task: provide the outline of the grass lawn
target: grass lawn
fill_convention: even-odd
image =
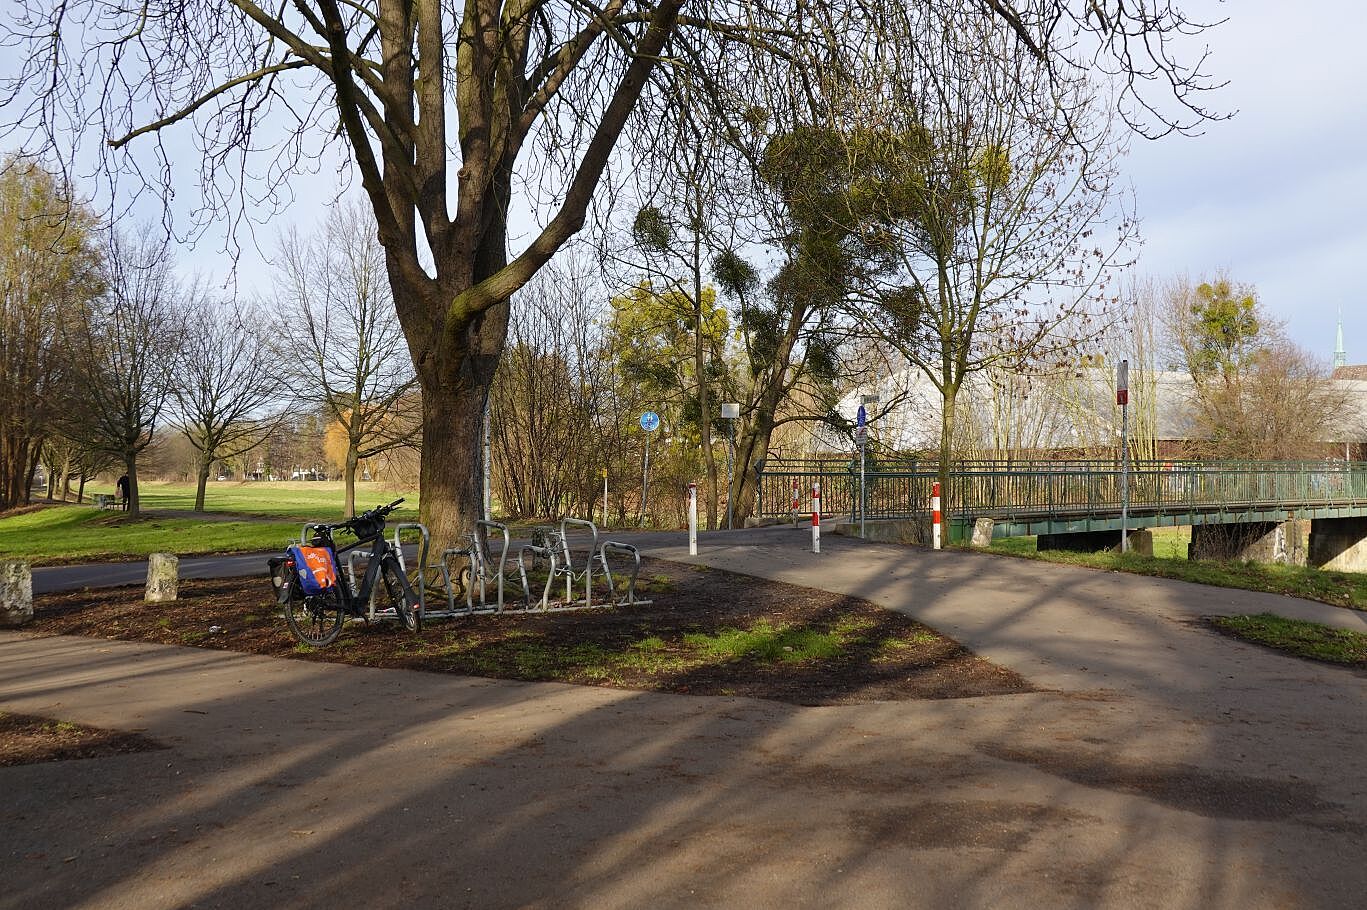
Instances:
[[[1059,563],[1162,577],[1217,586],[1294,596],[1354,609],[1367,610],[1367,574],[1330,571],[1307,567],[1232,561],[1188,561],[1185,556],[1190,530],[1185,528],[1166,528],[1155,531],[1154,557],[1109,553],[1078,553],[1062,551],[1037,551],[1035,537],[1008,538],[992,542],[992,552]]]
[[[1210,622],[1216,629],[1235,637],[1309,659],[1367,669],[1367,634],[1311,622],[1289,619],[1265,613],[1261,614],[1210,618]]]
[[[343,515],[344,487],[341,482],[275,481],[220,482],[210,481],[206,490],[205,511],[292,519],[302,522],[311,519],[326,521],[339,520]],[[146,510],[193,510],[195,487],[194,483],[172,483],[144,481],[139,484],[140,506]],[[416,520],[419,496],[416,490],[397,490],[386,484],[358,482],[356,486],[356,504],[359,511],[404,497],[405,503],[394,515],[394,521]],[[87,486],[87,494],[115,492],[112,486],[93,484]]]
[[[144,518],[131,522],[120,513],[76,506],[62,506],[32,511],[0,518],[0,554],[42,565],[144,557],[153,552],[169,552],[181,555],[263,551],[282,548],[288,538],[297,538],[301,524],[296,521],[211,521],[189,518]]]

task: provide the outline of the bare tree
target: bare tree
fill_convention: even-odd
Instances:
[[[969,377],[1000,366],[1017,375],[1041,369],[1064,370],[1102,334],[1105,307],[1116,293],[1110,287],[1134,232],[1134,222],[1123,209],[1114,164],[1118,149],[1108,132],[1106,117],[1084,82],[1061,87],[1047,66],[961,15],[933,47],[933,61],[917,82],[898,63],[891,92],[904,94],[899,105],[870,104],[864,111],[877,128],[853,134],[848,146],[856,168],[850,196],[851,214],[864,222],[867,242],[884,257],[863,296],[870,328],[895,345],[935,386],[941,397],[940,481],[946,492],[955,449],[956,401]],[[1087,153],[1079,152],[1078,137],[1085,133]]]
[[[178,428],[195,452],[196,484],[194,511],[204,511],[207,480],[215,460],[236,457],[256,447],[270,432],[274,420],[266,416],[265,409],[279,398],[284,382],[268,338],[269,328],[258,313],[228,299],[218,298],[201,283],[187,294],[191,299],[181,313],[182,346],[172,374],[172,408]]]
[[[579,228],[639,100],[657,85],[691,72],[698,84],[729,92],[731,48],[752,48],[775,68],[806,69],[806,56],[858,55],[858,43],[826,41],[853,20],[876,23],[888,10],[840,0],[809,4],[765,0],[721,6],[683,0],[529,0],[517,3],[471,0],[458,4],[324,0],[267,6],[246,0],[109,5],[99,0],[16,0],[6,43],[19,71],[0,87],[15,120],[53,148],[71,147],[71,137],[97,130],[110,144],[105,173],[133,172],[169,184],[174,168],[157,134],[185,123],[198,127],[204,223],[244,209],[243,174],[265,175],[257,197],[277,199],[287,176],[336,151],[357,175],[370,203],[401,320],[423,391],[423,514],[439,542],[449,542],[480,509],[481,428],[488,392],[503,349],[510,299]],[[1178,118],[1157,110],[1160,122],[1179,125],[1206,116],[1189,93],[1205,84],[1199,68],[1182,68],[1170,58],[1170,44],[1196,26],[1178,11],[1091,0],[993,0],[972,8],[1059,71],[1108,63],[1133,83],[1159,77],[1176,97]],[[508,218],[519,206],[541,210],[543,225],[519,251],[510,251]],[[155,167],[114,153],[135,144],[147,146]],[[273,158],[263,166],[245,162],[258,150]],[[957,7],[951,0],[923,0],[932,6]],[[423,250],[431,251],[432,271],[423,268]],[[76,142],[68,161],[85,151]]]
[[[355,484],[360,462],[396,447],[415,444],[421,432],[417,383],[395,312],[382,250],[370,229],[366,215],[357,204],[334,207],[319,233],[308,239],[292,233],[281,239],[279,254],[280,286],[275,296],[277,350],[294,396],[323,413],[326,419],[341,429],[346,441],[344,461],[345,514],[355,513]]]
[[[173,362],[180,350],[181,337],[177,307],[178,288],[172,276],[166,247],[146,227],[131,237],[110,229],[106,234],[103,262],[104,292],[94,304],[89,318],[71,327],[68,343],[72,350],[75,381],[71,394],[82,400],[82,406],[65,409],[64,431],[90,450],[113,458],[129,477],[129,510],[133,518],[139,515],[138,459],[151,443],[171,391]]]

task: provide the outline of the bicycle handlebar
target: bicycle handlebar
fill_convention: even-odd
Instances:
[[[387,505],[377,507],[360,513],[350,519],[339,523],[329,524],[317,524],[312,527],[319,528],[324,528],[330,531],[341,529],[352,529],[360,522],[377,520],[383,522],[384,517],[394,511],[405,499],[401,497]]]

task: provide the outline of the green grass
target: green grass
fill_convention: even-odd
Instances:
[[[188,518],[127,520],[120,514],[84,507],[67,506],[39,510],[0,518],[0,554],[38,564],[142,558],[153,552],[168,552],[184,556],[200,554],[265,551],[283,547],[288,539],[297,537],[300,525],[294,521],[206,521]]]
[[[1255,615],[1244,615],[1212,618],[1212,624],[1227,633],[1247,641],[1267,646],[1300,657],[1326,662],[1357,667],[1367,667],[1367,634],[1264,613]]]
[[[276,481],[248,482],[229,481],[223,482],[210,481],[206,490],[205,508],[209,512],[293,519],[302,522],[311,519],[338,520],[343,516],[344,487],[341,482]],[[192,510],[194,505],[195,485],[191,483],[172,483],[144,481],[139,484],[140,508],[154,510]],[[405,499],[404,505],[395,514],[395,520],[412,520],[417,516],[418,494],[415,490],[402,490],[376,483],[357,482],[356,503],[358,510],[385,504],[401,497]],[[87,487],[87,494],[101,493],[114,494],[113,486],[93,484]]]
[[[684,636],[683,643],[707,658],[730,660],[749,658],[764,662],[791,662],[812,659],[828,659],[842,652],[846,636],[839,631],[821,632],[816,630],[773,626],[766,620],[761,620],[748,629],[726,629],[714,635],[697,633]]]
[[[1155,553],[1180,551],[1181,556],[1142,556],[1131,553],[1078,553],[1063,551],[1037,551],[1035,537],[1008,538],[993,542],[992,552],[1053,562],[1167,578],[1209,585],[1293,596],[1358,610],[1367,610],[1367,574],[1330,571],[1309,567],[1233,561],[1190,561],[1185,558],[1185,542],[1175,529],[1161,529],[1170,533],[1162,536],[1155,535]]]

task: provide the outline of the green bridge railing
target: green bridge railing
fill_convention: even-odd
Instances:
[[[1274,513],[1308,518],[1324,514],[1367,514],[1367,462],[1321,461],[1272,462],[1166,461],[1133,463],[1129,476],[1130,508],[1139,525],[1197,523],[1213,513],[1262,519]],[[956,464],[948,489],[942,492],[943,509],[959,522],[989,516],[1004,525],[1002,533],[1032,533],[1117,526],[1121,502],[1121,469],[1114,461],[1061,460],[1018,462],[967,461]],[[801,513],[809,512],[812,483],[821,481],[824,515],[858,516],[859,466],[857,459],[772,462],[760,476],[758,510],[761,517],[780,518],[791,515],[793,482],[797,481]],[[882,463],[865,473],[867,519],[908,518],[927,516],[936,467],[933,462]]]

